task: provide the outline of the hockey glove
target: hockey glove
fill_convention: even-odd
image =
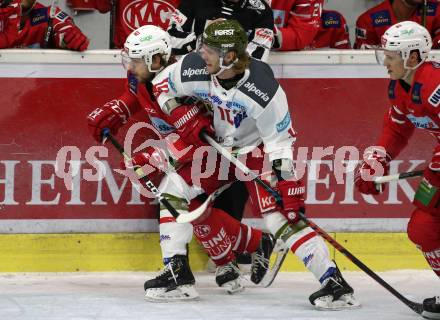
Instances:
[[[201,111],[199,107],[195,105],[181,105],[172,111],[170,115],[170,120],[176,129],[182,140],[191,145],[198,146],[208,144],[201,138],[201,133],[205,132],[209,135],[214,135],[214,129],[212,125],[212,119],[204,116]]]
[[[83,51],[87,50],[89,43],[89,41],[86,36],[82,33],[80,29],[74,25],[69,25],[61,29],[63,33],[62,34],[62,42],[61,47],[64,48],[77,51]]]
[[[419,185],[415,195],[413,203],[419,208],[425,211],[432,213],[440,211],[438,206],[440,199],[440,146],[437,146],[434,151],[434,154],[428,166],[424,171],[423,178]]]
[[[135,171],[141,167],[144,175],[148,175],[149,179],[152,179],[154,174],[155,175],[161,171],[164,172],[167,168],[168,165],[167,156],[163,150],[154,148],[149,146],[147,149],[141,152],[134,154],[132,158],[123,162],[121,162],[120,166],[122,170],[131,169]]]
[[[65,13],[61,11],[57,8],[57,12],[55,16],[52,21],[54,29],[54,38],[56,47],[62,49],[67,49],[79,51],[83,51],[86,50],[89,44],[89,40],[73,22],[73,20]]]
[[[126,105],[120,100],[112,100],[104,105],[103,107],[99,107],[92,111],[87,117],[89,129],[93,136],[97,142],[101,143],[103,138],[102,135],[102,130],[107,127],[113,135],[116,135],[120,127],[126,123],[130,115],[129,111]]]
[[[305,186],[301,180],[296,178],[295,169],[294,171],[293,162],[289,159],[278,159],[273,161],[273,170],[278,180],[276,188],[282,199],[282,207],[279,208],[281,212],[291,223],[295,223],[299,220],[298,213],[301,209],[305,208]]]
[[[286,181],[285,180],[277,182],[276,188],[280,194],[282,198],[283,204],[281,211],[291,223],[296,223],[299,219],[297,214],[301,208],[305,208],[305,186],[301,180],[293,181]]]
[[[376,195],[384,191],[384,184],[375,184],[373,180],[377,177],[387,175],[389,171],[389,163],[391,159],[389,155],[385,153],[384,149],[374,149],[365,155],[365,159],[362,163],[355,175],[355,184],[360,193]]]

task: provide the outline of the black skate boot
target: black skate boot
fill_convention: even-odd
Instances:
[[[440,296],[437,296],[432,298],[428,298],[423,301],[423,310],[421,315],[425,318],[428,319],[436,319],[434,320],[440,319]]]
[[[164,301],[187,300],[198,298],[198,294],[195,288],[195,280],[189,266],[187,256],[181,255],[176,255],[171,258],[169,262],[156,278],[149,280],[144,283],[145,297],[147,300],[156,301]]]
[[[309,297],[309,301],[319,309],[327,309],[336,310],[361,307],[360,305],[353,295],[354,291],[350,285],[345,281],[336,265],[333,274],[324,281],[321,288]]]
[[[275,243],[274,239],[271,235],[267,233],[263,233],[261,241],[259,246],[255,252],[251,254],[252,259],[251,276],[250,278],[253,283],[258,284],[262,281],[268,270],[270,261],[270,257],[272,253]]]
[[[221,266],[217,267],[216,274],[216,283],[221,287],[226,289],[229,294],[234,294],[240,292],[244,290],[244,286],[241,284],[240,271],[234,262],[229,262],[228,264]]]

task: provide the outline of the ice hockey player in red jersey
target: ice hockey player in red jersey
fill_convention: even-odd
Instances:
[[[88,116],[88,123],[92,134],[97,142],[102,142],[102,130],[107,127],[115,135],[131,116],[142,109],[146,111],[148,119],[162,139],[166,139],[177,133],[176,129],[159,107],[152,92],[152,80],[169,62],[171,51],[171,41],[168,34],[158,27],[149,24],[136,30],[126,39],[123,54],[124,64],[128,71],[127,87],[123,95],[93,110]],[[165,267],[156,278],[146,281],[144,285],[147,300],[160,301],[186,300],[197,298],[198,294],[194,286],[195,280],[190,268],[187,256],[187,246],[193,235],[193,226],[189,223],[179,224],[166,209],[161,207],[159,224],[160,244]],[[170,155],[178,163],[175,168],[168,170],[166,177],[161,183],[159,188],[166,198],[181,212],[190,209],[186,201],[180,202],[175,196],[178,186],[174,181],[180,181],[180,174],[190,173],[193,148],[182,140],[169,139],[166,144],[170,150],[149,146],[143,151],[133,154],[131,163],[124,164],[125,168],[142,167],[147,169],[149,180],[160,174],[160,167]],[[267,250],[270,241],[261,231],[245,226],[218,207],[210,207],[209,210],[225,224],[221,234],[231,240],[229,247],[238,253],[252,252],[255,262],[252,267],[251,281],[259,282],[264,275],[269,263],[260,263],[270,255]],[[217,273],[216,282],[231,293],[240,292],[243,288],[238,279],[240,275],[232,265]],[[199,235],[206,231],[203,225],[194,224],[194,233]],[[203,115],[199,120],[208,125],[211,120]],[[216,259],[215,252],[209,251],[210,256]],[[191,148],[187,154],[182,151]],[[189,101],[180,101],[188,105]],[[192,205],[199,205],[196,200]]]
[[[18,38],[18,34],[20,25],[21,8],[19,0],[0,0],[0,49],[7,48],[11,48]]]
[[[376,50],[378,61],[385,66],[391,79],[388,89],[390,108],[384,119],[382,132],[376,144],[369,153],[356,174],[355,183],[360,193],[377,195],[383,190],[374,184],[371,177],[387,174],[390,161],[398,156],[407,144],[415,128],[423,129],[434,136],[436,145],[433,151],[433,156],[424,171],[423,178],[416,192],[413,203],[416,207],[412,214],[408,224],[407,231],[409,239],[421,250],[428,263],[436,274],[440,277],[440,146],[440,120],[438,116],[438,108],[440,104],[440,64],[433,62],[426,62],[432,43],[431,37],[427,29],[413,21],[406,21],[394,25],[386,31],[382,37],[381,48]],[[423,303],[424,310],[422,316],[431,319],[440,319],[440,297],[425,299]]]
[[[321,49],[331,48],[334,49],[350,49],[351,47],[349,36],[349,32],[347,24],[345,19],[343,15],[337,11],[331,10],[323,10],[320,20],[321,24],[318,32],[310,45],[305,47],[306,50]]]
[[[322,13],[324,0],[271,0],[270,5],[273,11],[275,28],[275,33],[273,49],[285,51],[296,50],[302,50],[311,46],[313,41],[320,30],[321,23],[320,18]]]
[[[426,0],[384,0],[383,2],[368,10],[358,17],[356,24],[356,38],[354,48],[359,49],[365,49],[379,47],[381,38],[385,31],[391,26],[399,22],[406,21],[413,21],[425,26],[430,33],[433,40],[433,48],[440,48],[439,39],[440,41],[440,2],[436,0],[424,1]]]
[[[123,48],[125,40],[130,33],[142,26],[147,25],[153,25],[158,26],[165,30],[168,28],[171,13],[175,10],[182,0],[141,0],[137,1],[129,0],[88,0],[93,2],[95,8],[102,13],[113,11],[111,14],[115,16],[112,17],[114,31],[113,34],[113,48]],[[75,4],[75,1],[71,1],[71,6]],[[115,7],[112,9],[112,2]]]
[[[66,49],[80,51],[86,50],[89,44],[89,40],[73,22],[69,16],[58,8],[55,9],[53,18],[51,15],[51,9],[34,0],[21,0],[21,10],[10,10],[11,6],[16,6],[17,1],[13,1],[10,5],[5,8],[0,7],[0,30],[5,27],[6,31],[3,37],[0,34],[0,47],[7,48],[18,48],[22,47],[29,48],[51,48]],[[52,27],[52,31],[47,42],[45,41],[49,24],[50,23]],[[19,14],[19,24],[18,33],[15,32],[16,24],[16,15]],[[8,15],[6,28],[2,23]]]

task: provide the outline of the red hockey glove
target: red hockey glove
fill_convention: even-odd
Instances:
[[[148,175],[149,179],[152,179],[154,175],[161,171],[165,171],[168,165],[167,156],[163,150],[158,149],[151,147],[149,147],[142,152],[134,154],[130,160],[125,161],[120,164],[121,169],[131,169],[135,170],[141,167],[144,175]]]
[[[184,141],[179,137],[176,134],[177,139],[167,139],[167,147],[173,159],[177,160],[180,164],[181,164],[192,161],[196,148]]]
[[[384,149],[374,149],[370,152],[365,154],[364,160],[356,173],[355,178],[355,184],[360,193],[376,195],[384,191],[384,184],[375,184],[373,180],[377,177],[387,175],[389,171],[389,163],[391,160],[390,156],[384,152]]]
[[[14,0],[15,1],[0,2],[0,49],[5,48],[12,48],[15,44],[18,38],[18,33],[19,29],[21,12],[21,8],[20,1]]]
[[[112,100],[104,105],[103,107],[99,107],[92,111],[87,117],[89,129],[97,142],[102,142],[102,130],[106,128],[110,129],[110,132],[115,135],[118,131],[120,127],[126,123],[130,115],[129,110],[121,100]]]
[[[89,41],[86,36],[82,33],[80,29],[74,25],[70,25],[63,28],[62,27],[63,37],[63,48],[79,51],[84,51],[88,48],[89,42]]]
[[[440,146],[437,146],[434,151],[434,154],[428,166],[424,171],[423,178],[419,185],[415,195],[413,203],[419,208],[425,211],[432,213],[439,212],[440,192]]]
[[[296,223],[299,219],[297,214],[300,210],[300,209],[305,207],[305,187],[301,180],[294,181],[292,180],[282,180],[277,182],[276,188],[280,194],[282,198],[283,204],[283,208],[281,208],[281,211],[291,223]]]
[[[197,146],[206,145],[206,142],[202,139],[201,134],[202,131],[206,132],[209,136],[214,134],[214,129],[212,125],[212,119],[204,116],[201,112],[200,108],[195,105],[182,105],[173,110],[170,116],[170,120],[176,129],[182,140],[189,144]]]

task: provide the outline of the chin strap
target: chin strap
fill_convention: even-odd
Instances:
[[[238,60],[238,58],[237,58],[228,65],[226,67],[223,63],[223,57],[220,57],[220,70],[216,73],[213,75],[216,76],[220,75],[223,71],[231,69]]]

